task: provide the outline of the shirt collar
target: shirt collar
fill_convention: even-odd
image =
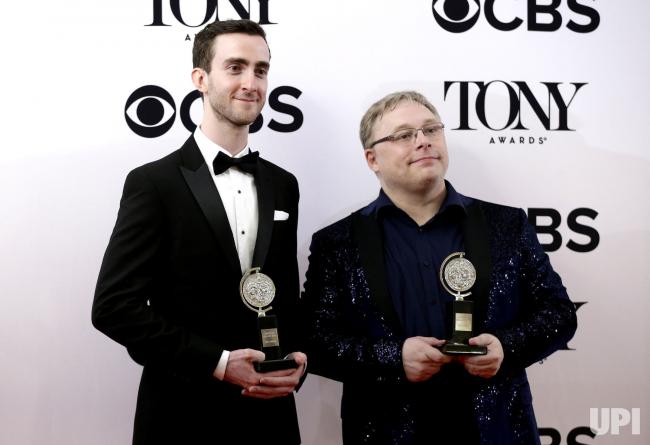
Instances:
[[[247,146],[234,156],[222,147],[210,140],[203,132],[199,126],[197,126],[194,132],[194,138],[200,151],[208,165],[212,165],[213,161],[219,152],[222,152],[231,157],[239,158],[244,156],[250,152],[250,147]]]
[[[470,199],[461,194],[456,191],[449,181],[445,180],[446,196],[437,214],[441,214],[453,208],[461,210],[463,214],[467,214],[466,207],[469,203]],[[372,214],[377,218],[386,208],[397,208],[385,192],[381,189],[378,197],[365,208],[363,209],[361,213],[367,216]]]

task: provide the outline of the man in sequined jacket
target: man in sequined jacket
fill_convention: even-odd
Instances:
[[[440,443],[514,445],[540,444],[525,368],[564,346],[576,330],[575,310],[558,275],[554,271],[523,211],[462,196],[444,178],[449,164],[443,125],[434,106],[419,93],[409,91],[390,94],[371,106],[362,119],[360,133],[368,166],[377,176],[382,187],[377,200],[313,235],[303,303],[311,372],[343,382],[342,416],[344,444],[435,444]],[[444,259],[454,252],[463,252],[476,269],[476,281],[472,288],[474,336],[468,343],[487,347],[487,354],[480,356],[449,356],[439,349],[451,335],[452,297],[437,278]]]

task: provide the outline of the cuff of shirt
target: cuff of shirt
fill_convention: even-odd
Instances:
[[[224,350],[220,358],[216,368],[213,374],[215,378],[219,380],[223,380],[224,378],[227,365],[230,352],[231,351]]]

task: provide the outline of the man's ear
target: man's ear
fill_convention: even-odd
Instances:
[[[196,67],[192,69],[191,75],[192,81],[196,89],[202,93],[207,93],[207,73],[201,68]]]
[[[376,153],[374,149],[370,148],[366,148],[365,150],[364,148],[364,153],[367,163],[369,167],[373,172],[377,173],[379,169],[378,166],[376,159]]]

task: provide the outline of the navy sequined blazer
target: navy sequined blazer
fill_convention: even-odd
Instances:
[[[374,215],[364,215],[361,210],[317,232],[313,236],[303,299],[306,336],[310,372],[343,382],[341,414],[345,444],[412,444],[420,427],[412,411],[420,383],[408,383],[402,366],[401,351],[405,337],[393,307],[385,276],[381,229]],[[463,229],[466,254],[476,267],[477,280],[473,288],[475,333],[492,333],[501,341],[505,358],[498,373],[491,380],[467,375],[465,389],[469,395],[480,444],[525,445],[540,443],[525,368],[563,347],[574,334],[577,322],[574,308],[558,275],[552,268],[523,210],[475,200],[468,207]],[[442,437],[454,433],[441,431]]]

